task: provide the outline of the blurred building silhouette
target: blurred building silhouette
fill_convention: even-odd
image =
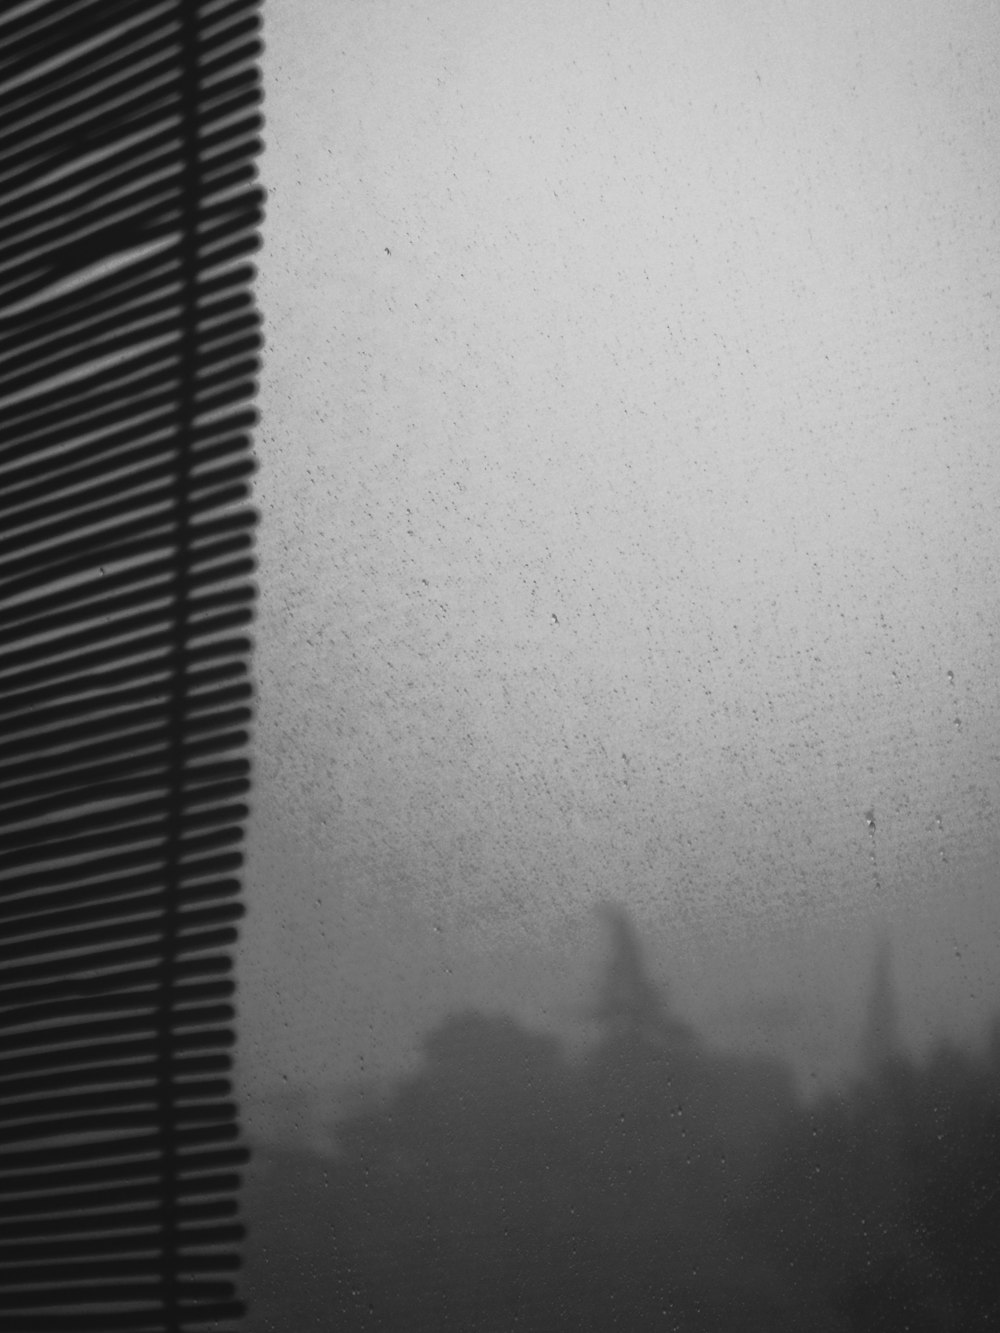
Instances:
[[[901,1036],[898,1006],[892,972],[891,945],[883,931],[878,938],[869,995],[869,1000],[862,1037],[861,1059],[863,1076],[869,1080],[877,1080],[887,1070],[902,1064],[905,1059],[905,1051]]]
[[[620,1040],[639,1039],[660,1045],[688,1050],[694,1043],[694,1031],[671,1014],[663,991],[650,978],[644,965],[635,931],[624,909],[616,904],[605,904],[599,909],[611,932],[611,955],[596,1004],[588,1010],[588,1016],[600,1023],[609,1037]]]
[[[647,1152],[653,1144],[682,1161],[699,1157],[728,1162],[753,1175],[763,1141],[795,1111],[795,1095],[793,1073],[779,1060],[720,1051],[703,1042],[694,1028],[673,1014],[663,989],[654,982],[646,969],[636,931],[624,908],[610,903],[599,909],[611,933],[611,948],[594,1005],[587,1012],[603,1029],[596,1068],[605,1065],[611,1089],[626,1090],[634,1100],[630,1113],[650,1116]],[[671,1156],[672,1172],[678,1160]]]

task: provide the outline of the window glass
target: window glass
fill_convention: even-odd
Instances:
[[[267,337],[260,393],[256,752],[241,962],[240,1090],[257,1161],[248,1183],[250,1327],[412,1329],[986,1327],[1000,1294],[989,1264],[1000,1067],[996,988],[998,767],[996,253],[999,19],[987,6],[945,0],[777,3],[317,2],[266,15],[264,183],[269,193],[257,288]]]

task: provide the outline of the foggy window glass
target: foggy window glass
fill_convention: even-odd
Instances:
[[[241,946],[240,1079],[255,1163],[247,1186],[249,1330],[852,1330],[998,1327],[1000,1029],[997,1025],[998,551],[996,547],[1000,18],[972,0],[709,3],[317,0],[266,13],[265,223],[257,289],[267,342],[259,398],[256,782]]]

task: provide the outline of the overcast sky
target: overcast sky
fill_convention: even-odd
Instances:
[[[446,1006],[470,1000],[570,1033],[601,953],[594,902],[613,897],[628,907],[674,1004],[719,1041],[770,1048],[821,1074],[853,1057],[878,923],[890,929],[908,1039],[919,1048],[937,1031],[976,1035],[999,1005],[997,871],[1000,753],[997,589],[1000,14],[970,0],[552,2],[302,0],[265,13],[266,152],[259,165],[269,196],[258,287],[267,340],[260,394],[256,773],[242,958],[243,1065],[253,1083],[395,1069]]]

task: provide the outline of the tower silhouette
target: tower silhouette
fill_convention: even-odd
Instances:
[[[616,1035],[668,1043],[689,1042],[692,1036],[691,1029],[670,1014],[664,995],[647,974],[634,928],[623,908],[615,904],[603,904],[599,910],[610,928],[612,944],[611,957],[605,972],[597,1003],[589,1010],[589,1016],[601,1023]]]
[[[891,946],[883,930],[878,936],[868,1006],[862,1038],[862,1063],[864,1076],[875,1079],[889,1067],[898,1065],[904,1058],[895,988],[892,975]]]

